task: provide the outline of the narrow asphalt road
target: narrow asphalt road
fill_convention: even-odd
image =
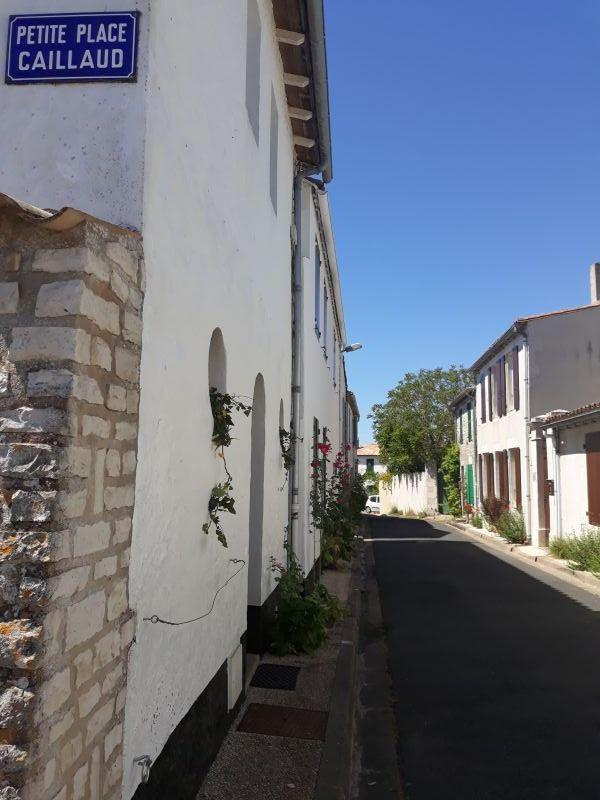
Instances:
[[[376,575],[388,642],[394,709],[398,733],[398,758],[406,800],[571,800],[598,800],[600,796],[600,600],[557,579],[546,577],[528,565],[518,569],[508,558],[499,558],[460,534],[416,519],[374,518],[367,523],[365,535],[374,549]]]

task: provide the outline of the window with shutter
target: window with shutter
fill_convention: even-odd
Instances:
[[[489,420],[491,421],[493,418],[493,370],[491,366],[488,370],[488,402]]]
[[[472,442],[472,419],[471,421],[472,408],[471,404],[467,404],[467,438],[468,442]]]
[[[512,377],[514,401],[513,405],[515,410],[518,411],[520,407],[520,396],[519,373],[519,350],[518,346],[513,347],[512,368]]]
[[[486,422],[486,413],[487,409],[486,404],[485,379],[485,376],[482,376],[480,383],[480,392],[481,422],[484,423]]]
[[[462,411],[458,411],[459,417],[459,441],[461,445],[463,442],[463,416]]]

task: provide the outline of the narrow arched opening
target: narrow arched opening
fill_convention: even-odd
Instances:
[[[251,423],[251,458],[250,481],[248,575],[248,651],[259,652],[263,649],[263,634],[261,620],[263,566],[263,538],[264,492],[265,438],[265,391],[263,375],[259,374],[256,378],[254,386]]]

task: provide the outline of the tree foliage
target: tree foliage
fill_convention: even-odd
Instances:
[[[416,373],[407,373],[394,389],[389,391],[387,403],[375,405],[372,412],[374,433],[380,448],[381,457],[391,473],[398,474],[422,471],[428,461],[439,465],[447,448],[453,441],[453,416],[448,407],[453,398],[472,383],[472,376],[470,371],[461,366],[453,366],[449,368],[423,369]]]
[[[459,516],[461,512],[460,471],[460,449],[458,443],[453,443],[447,449],[442,459],[440,468],[443,478],[447,501],[450,513],[454,516]]]

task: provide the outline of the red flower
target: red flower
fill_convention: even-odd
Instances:
[[[324,455],[328,455],[331,450],[331,444],[325,443],[321,444],[318,444],[318,448],[320,452]]]

